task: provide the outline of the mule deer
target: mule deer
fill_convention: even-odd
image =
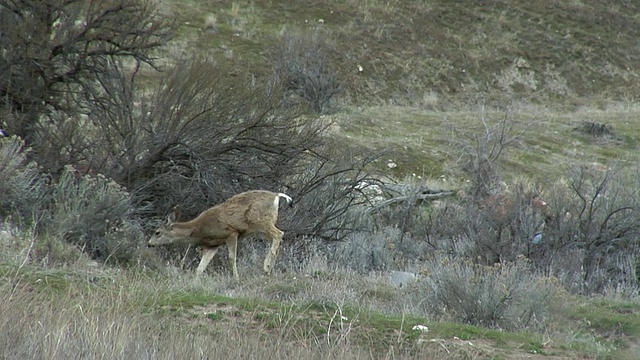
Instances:
[[[222,244],[226,244],[228,248],[230,265],[234,278],[239,279],[236,264],[237,240],[252,234],[260,233],[271,240],[271,246],[264,262],[264,270],[268,275],[273,267],[284,232],[275,227],[278,214],[279,199],[283,198],[291,205],[292,199],[287,194],[258,190],[254,190],[237,194],[224,202],[205,211],[193,220],[185,222],[178,222],[179,212],[176,207],[168,216],[167,223],[160,226],[150,240],[149,245],[153,246],[180,242],[199,246],[202,250],[202,258],[196,272],[199,276],[203,272]]]

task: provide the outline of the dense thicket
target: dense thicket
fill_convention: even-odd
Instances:
[[[508,110],[503,118],[493,121],[481,110],[477,130],[454,132],[452,147],[460,150],[458,166],[470,181],[466,189],[436,202],[421,184],[402,193],[385,192],[390,186],[368,175],[368,166],[375,156],[336,140],[326,132],[331,123],[317,114],[328,111],[331,100],[343,87],[324,54],[326,43],[315,37],[286,34],[268,54],[273,75],[266,79],[200,55],[158,59],[172,34],[171,27],[150,1],[0,0],[0,126],[10,137],[0,140],[0,217],[32,225],[37,232],[75,244],[97,258],[140,263],[145,233],[178,204],[187,219],[239,192],[251,189],[282,190],[294,198],[295,209],[282,211],[279,224],[289,239],[306,239],[290,246],[291,256],[303,261],[311,250],[299,245],[326,240],[346,240],[323,255],[360,271],[381,270],[421,265],[440,257],[456,260],[471,259],[460,271],[482,272],[476,265],[513,264],[525,257],[531,262],[517,267],[517,271],[544,271],[560,276],[571,289],[589,293],[623,285],[638,286],[640,199],[637,169],[627,165],[605,171],[582,168],[569,169],[566,179],[556,183],[505,182],[499,164],[503,154],[522,140],[515,113]],[[187,249],[177,248],[168,257],[175,261]],[[442,293],[445,303],[452,296]]]
[[[366,177],[365,167],[374,158],[333,142],[325,131],[330,124],[307,110],[318,111],[339,88],[339,82],[327,66],[296,66],[310,61],[309,54],[322,55],[322,43],[286,42],[288,51],[273,50],[274,77],[257,83],[251,74],[242,77],[229,65],[221,65],[212,59],[195,55],[180,58],[164,57],[160,68],[157,58],[172,34],[170,26],[150,1],[77,1],[48,0],[44,1],[0,1],[0,84],[2,127],[8,136],[19,136],[24,142],[6,142],[7,151],[25,155],[51,185],[43,188],[42,198],[29,214],[22,210],[21,215],[34,219],[37,211],[48,211],[48,221],[39,222],[40,227],[80,245],[96,256],[108,258],[116,246],[109,246],[109,233],[127,228],[124,224],[132,222],[150,228],[174,206],[180,206],[186,217],[191,217],[239,192],[251,189],[266,189],[286,192],[296,200],[296,209],[283,215],[282,226],[291,237],[314,236],[330,240],[340,239],[358,228],[357,218],[348,214],[358,200],[351,196],[360,180]],[[307,100],[309,104],[288,102],[293,91]],[[25,175],[23,188],[41,183]],[[298,89],[296,79],[303,77],[312,82]],[[317,83],[311,80],[320,75],[332,81]],[[22,204],[17,198],[6,198],[14,207]],[[331,93],[319,99],[308,92]],[[140,225],[127,227],[137,235]],[[125,190],[129,198],[123,200],[120,190]],[[130,244],[133,236],[123,236]]]

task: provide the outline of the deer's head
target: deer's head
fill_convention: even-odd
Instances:
[[[165,223],[159,226],[150,240],[148,244],[152,246],[170,244],[189,237],[192,231],[191,229],[178,227],[175,226],[179,217],[180,213],[179,209],[176,206],[168,216]]]

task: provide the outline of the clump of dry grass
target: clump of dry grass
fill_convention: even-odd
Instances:
[[[204,30],[210,33],[214,33],[217,32],[217,18],[214,14],[210,14],[208,15],[207,15],[204,21]]]

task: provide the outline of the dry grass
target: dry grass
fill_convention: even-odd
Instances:
[[[29,251],[29,236],[22,236],[14,230],[13,235],[2,234],[3,244],[13,243],[0,260],[0,357],[8,359],[129,358],[169,359],[182,358],[211,358],[290,359],[379,359],[392,357],[398,359],[481,359],[487,356],[515,359],[534,358],[540,353],[559,359],[610,353],[614,350],[598,331],[607,332],[616,326],[606,318],[624,312],[615,317],[627,336],[618,340],[616,347],[635,354],[626,344],[637,335],[638,306],[625,302],[599,302],[593,307],[577,306],[572,297],[563,296],[557,301],[568,305],[552,309],[553,315],[540,333],[512,333],[453,323],[434,321],[424,302],[432,301],[421,285],[398,289],[391,285],[387,274],[362,274],[318,265],[268,277],[260,275],[259,264],[241,263],[243,278],[236,283],[227,272],[209,274],[199,278],[190,273],[176,273],[165,276],[138,268],[125,270],[97,267],[79,261],[71,267],[23,262]],[[416,325],[428,326],[428,333],[412,329]],[[591,345],[586,346],[584,332],[590,332]],[[591,329],[585,319],[599,325]],[[437,271],[446,271],[444,262]]]
[[[397,359],[442,357],[447,358],[445,349],[400,342],[386,348],[376,345],[373,354],[364,337],[355,334],[356,320],[341,319],[340,308],[301,312],[295,303],[278,307],[250,300],[240,301],[215,295],[209,286],[211,282],[184,278],[180,281],[152,278],[137,274],[100,271],[83,273],[66,271],[26,269],[6,269],[0,288],[0,356],[4,359],[58,359],[81,358],[101,359],[128,358],[167,359],[188,358],[231,358],[268,359],[280,358],[313,359],[337,358],[344,359],[371,359],[384,358],[390,353]],[[369,338],[374,344],[379,338]],[[472,356],[475,351],[463,351]]]

